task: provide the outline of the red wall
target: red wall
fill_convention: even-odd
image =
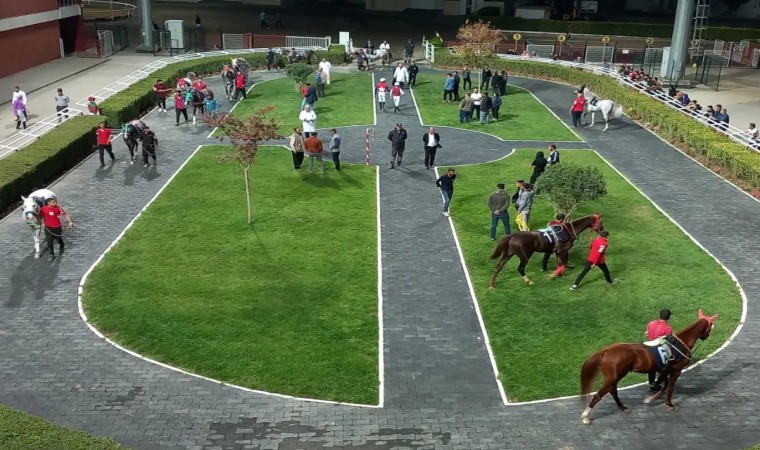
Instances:
[[[0,49],[3,49],[3,64],[0,64],[0,77],[4,77],[22,70],[56,59],[60,58],[59,41],[60,32],[58,19],[50,22],[22,28],[0,32]],[[23,84],[23,80],[19,80],[18,84]]]
[[[7,18],[48,11],[58,11],[58,0],[6,0],[2,2],[2,6],[0,9],[0,19]]]

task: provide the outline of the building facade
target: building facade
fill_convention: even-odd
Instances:
[[[3,64],[0,64],[0,78],[61,57],[68,52],[74,51],[77,36],[83,26],[80,0],[14,0],[3,2],[3,6],[0,10],[0,46],[3,50]]]

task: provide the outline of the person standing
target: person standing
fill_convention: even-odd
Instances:
[[[245,87],[246,87],[246,80],[245,76],[242,71],[238,71],[236,75],[235,82],[235,89],[234,100],[237,101],[239,94],[243,94],[242,95],[243,100],[245,100],[247,95]]]
[[[318,96],[316,87],[311,85],[310,83],[306,83],[304,93],[304,101],[302,105],[302,110],[307,104],[313,111],[314,107],[314,103],[318,100]]]
[[[439,187],[443,198],[443,207],[441,213],[448,218],[450,216],[449,207],[454,191],[454,182],[456,178],[455,170],[450,167],[447,172],[436,180],[436,186]]]
[[[141,136],[142,146],[142,154],[145,168],[150,167],[149,158],[153,158],[153,164],[155,165],[157,160],[156,155],[156,148],[158,144],[158,140],[154,132],[149,129],[146,125]]]
[[[386,96],[389,90],[389,88],[386,82],[385,78],[381,78],[379,82],[376,84],[375,89],[380,110],[385,110]]]
[[[312,110],[310,105],[306,104],[303,111],[299,112],[299,119],[302,123],[302,127],[304,135],[304,137],[308,139],[311,135],[311,134],[316,133],[316,121],[317,117],[316,113]]]
[[[424,154],[424,161],[425,169],[429,169],[434,166],[435,158],[437,149],[442,147],[440,144],[440,135],[436,131],[435,127],[430,127],[427,133],[423,134]]]
[[[278,11],[275,16],[276,21],[275,25],[275,29],[280,29],[284,28],[284,24],[283,24],[281,12]]]
[[[454,101],[460,101],[460,95],[459,90],[460,88],[461,78],[456,70],[454,73],[453,71],[453,89]]]
[[[525,181],[521,179],[520,180],[516,180],[515,184],[516,190],[514,194],[512,195],[511,200],[516,210],[518,209],[517,202],[519,198],[519,195],[522,189],[522,186]]]
[[[473,106],[473,102],[470,96],[465,93],[464,97],[462,99],[459,104],[460,123],[467,123],[471,120]]]
[[[547,223],[547,227],[562,226],[568,231],[569,231],[565,223],[566,215],[563,213],[557,213],[554,219]],[[548,264],[551,257],[556,252],[552,251],[543,254],[541,266],[541,271],[547,271]],[[551,277],[559,276],[562,271],[556,273]],[[556,249],[557,242],[555,243],[554,251]]]
[[[265,11],[260,12],[260,25],[261,29],[268,29],[268,17]]]
[[[608,247],[608,240],[609,232],[606,230],[602,230],[599,236],[593,240],[590,245],[590,250],[584,267],[571,287],[570,290],[577,290],[582,280],[593,266],[598,266],[603,273],[609,287],[610,286],[618,283],[618,279],[612,279],[606,263],[606,258],[605,254]]]
[[[319,64],[319,69],[321,69],[323,73],[325,78],[324,82],[328,85],[330,85],[331,81],[330,71],[331,69],[331,63],[325,58],[323,58]]]
[[[402,123],[397,123],[394,129],[389,132],[388,136],[388,140],[391,141],[392,149],[392,154],[390,162],[390,168],[393,169],[397,166],[400,167],[401,165],[405,148],[405,142],[407,138],[407,131],[403,128]]]
[[[97,147],[99,152],[100,164],[101,168],[105,167],[104,152],[108,153],[112,161],[116,160],[115,159],[111,146],[111,142],[113,138],[112,134],[111,129],[106,127],[106,122],[100,122],[99,127],[96,131]]]
[[[446,78],[444,82],[443,91],[443,103],[451,102],[453,98],[453,90],[454,82],[453,78],[452,73],[448,73]]]
[[[485,88],[486,90],[490,84],[491,79],[492,75],[492,72],[489,66],[485,66],[481,73],[481,82],[480,89],[482,92]]]
[[[187,106],[185,101],[184,96],[181,91],[177,91],[174,99],[176,119],[175,127],[179,125],[179,120],[181,115],[184,116],[185,123],[189,122],[188,121]]]
[[[491,78],[490,83],[493,95],[499,92],[499,87],[501,80],[501,75],[498,70],[493,73],[493,74]]]
[[[555,144],[551,144],[549,147],[549,155],[548,162],[549,166],[557,164],[560,162],[560,155]]]
[[[325,88],[326,76],[325,76],[322,68],[319,68],[316,75],[316,89],[317,97],[325,97]]]
[[[161,79],[158,79],[153,87],[154,99],[154,103],[157,107],[159,112],[166,112],[166,92],[167,90],[165,85]]]
[[[576,97],[570,109],[572,120],[573,127],[578,128],[581,123],[581,116],[584,110],[586,101],[584,97],[582,92],[576,92]]]
[[[528,183],[522,183],[519,195],[516,203],[517,211],[516,223],[518,224],[520,231],[530,231],[530,218],[534,193],[533,193],[531,185]]]
[[[668,323],[672,312],[668,309],[661,309],[659,312],[659,318],[648,323],[645,333],[648,341],[657,339],[661,337],[667,336],[673,333],[672,329]],[[661,382],[657,382],[656,378],[659,371],[655,370],[648,372],[649,390],[650,393],[655,393],[661,390]]]
[[[201,24],[202,24],[200,16],[197,13],[195,19],[195,26],[197,31],[201,30]]]
[[[216,118],[218,109],[218,103],[213,94],[210,90],[204,100],[204,109],[206,113],[215,118]]]
[[[23,106],[26,107],[27,105],[27,98],[26,94],[22,89],[21,91],[20,86],[16,86],[15,85],[12,93],[11,104],[15,103],[17,99],[20,99]]]
[[[62,88],[57,88],[57,95],[53,98],[56,104],[56,108],[59,124],[62,120],[61,118],[62,116],[66,119],[68,119],[68,111],[70,100],[68,96],[64,95]]]
[[[394,70],[393,77],[393,81],[394,85],[398,84],[402,90],[406,84],[409,80],[409,76],[407,68],[401,63],[398,63],[396,68]]]
[[[276,56],[276,53],[271,49],[273,48],[269,48],[267,54],[266,53],[267,70],[271,72],[271,68],[274,64]],[[275,68],[277,68],[276,65]]]
[[[290,137],[290,146],[293,156],[293,163],[296,170],[300,169],[304,159],[305,141],[300,128],[296,127],[293,133]]]
[[[401,96],[405,94],[400,85],[400,82],[396,82],[391,90],[391,95],[394,105],[394,113],[400,112],[400,104]]]
[[[755,123],[751,122],[750,124],[749,122],[749,127],[746,132],[749,142],[752,147],[757,148],[758,140],[758,130]]]
[[[480,92],[478,88],[474,88],[472,93],[470,97],[473,103],[473,109],[472,114],[475,119],[478,120],[480,115],[480,108],[483,96]]]
[[[463,88],[465,91],[469,91],[472,89],[471,80],[471,71],[469,67],[469,65],[465,65],[461,72],[462,74],[462,78]]]
[[[502,105],[502,99],[499,93],[495,92],[491,100],[492,104],[492,107],[491,112],[494,119],[494,121],[498,121],[499,117],[499,112]]]
[[[46,205],[41,208],[39,213],[42,218],[45,231],[46,240],[50,254],[50,259],[55,261],[56,257],[54,247],[54,241],[57,241],[59,245],[59,254],[63,254],[65,245],[62,238],[63,232],[60,216],[65,216],[68,222],[69,227],[73,228],[74,224],[71,218],[65,210],[59,206],[56,198],[49,198]]]
[[[538,151],[532,163],[533,171],[529,183],[532,185],[534,185],[536,181],[545,171],[548,162],[544,156],[544,154],[542,151]]]
[[[410,65],[408,69],[409,79],[409,87],[412,88],[416,85],[416,80],[418,72],[419,72],[419,68],[414,61],[411,61]]]
[[[320,165],[320,171],[323,175],[325,172],[325,164],[322,155],[323,149],[323,145],[321,141],[318,137],[318,133],[314,131],[304,140],[304,148],[309,157],[310,173],[314,174],[314,160],[318,160]]]
[[[340,171],[340,153],[341,137],[335,128],[330,130],[331,139],[330,137],[329,149],[335,166],[335,171]]]
[[[411,63],[412,61],[415,48],[415,44],[412,41],[412,39],[408,39],[404,46],[405,48],[405,62],[407,63]]]
[[[100,110],[98,105],[94,96],[89,96],[88,99],[87,108],[90,115],[100,115]]]
[[[480,110],[480,121],[481,125],[486,125],[489,121],[489,116],[491,112],[492,108],[492,100],[487,92],[482,95]]]
[[[498,88],[498,92],[500,96],[504,96],[506,95],[506,91],[508,79],[508,75],[506,71],[502,70],[499,84]]]
[[[490,195],[488,199],[488,206],[491,213],[491,220],[490,237],[491,241],[494,241],[496,236],[496,230],[499,220],[503,223],[505,235],[511,234],[511,228],[509,222],[508,207],[510,203],[510,199],[509,195],[505,190],[505,185],[502,183],[497,183],[497,190]]]

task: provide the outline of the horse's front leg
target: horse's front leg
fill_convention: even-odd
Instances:
[[[527,276],[525,272],[525,268],[527,265],[529,258],[522,255],[517,255],[520,259],[520,263],[517,268],[518,273],[520,274],[524,282],[528,285],[534,285],[534,282]]]
[[[609,123],[609,116],[607,113],[603,112],[603,117],[605,124],[603,131],[607,131]]]
[[[675,411],[679,408],[672,403],[672,397],[674,390],[675,384],[681,373],[681,370],[671,373],[668,379],[667,392],[667,396],[665,404],[671,411]]]
[[[35,254],[34,256],[36,259],[40,257],[41,250],[40,249],[40,242],[41,228],[34,229],[33,227],[32,232],[33,238],[34,240]]]

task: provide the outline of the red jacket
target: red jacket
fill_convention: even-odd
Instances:
[[[391,88],[391,95],[394,96],[401,96],[402,92],[402,89],[398,86],[393,86],[395,87]]]
[[[60,215],[66,215],[66,213],[60,206],[56,206],[44,205],[40,210],[40,215],[43,219],[44,224],[46,228],[59,228],[62,226],[61,222],[59,218]]]
[[[660,337],[672,334],[672,328],[668,325],[666,321],[659,319],[652,321],[648,324],[646,334],[648,339],[653,340]]]
[[[584,97],[580,96],[575,99],[572,106],[572,111],[581,112],[582,112],[584,108],[585,102],[586,101]]]
[[[607,239],[602,237],[597,237],[591,242],[589,254],[587,258],[587,261],[595,265],[601,264],[605,264],[605,254],[607,247]]]
[[[243,74],[239,73],[236,78],[235,83],[236,88],[240,89],[245,88],[245,78]]]

